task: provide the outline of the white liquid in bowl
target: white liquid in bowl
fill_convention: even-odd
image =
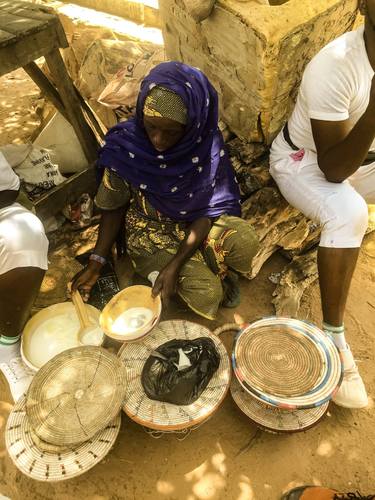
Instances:
[[[114,334],[120,335],[124,335],[136,332],[136,331],[150,323],[154,316],[152,310],[144,307],[133,307],[125,311],[116,318],[112,325],[111,330]]]
[[[38,326],[30,337],[27,356],[32,364],[38,368],[41,367],[53,357],[66,350],[81,345],[78,339],[78,332],[80,328],[79,321],[74,311],[70,313],[61,314],[48,319]],[[83,344],[100,345],[102,341],[103,335],[102,331],[95,326],[93,331],[88,332],[83,339]]]
[[[92,328],[88,328],[83,334],[81,339],[80,339],[82,344],[87,345],[101,345],[102,341],[104,335],[102,330],[99,326],[93,325],[93,327]]]

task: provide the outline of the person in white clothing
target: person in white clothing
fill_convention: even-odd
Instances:
[[[22,330],[30,315],[31,309],[35,300],[48,265],[47,255],[48,249],[48,243],[42,223],[36,216],[16,202],[19,191],[20,181],[7,162],[4,156],[0,152],[0,370],[8,381],[15,402],[25,392],[31,380],[31,373],[22,362],[20,356],[20,339]]]
[[[375,0],[359,0],[359,9],[365,17],[365,24],[356,31],[345,34],[324,47],[309,63],[304,73],[295,108],[285,127],[276,138],[271,149],[270,171],[285,198],[307,216],[321,223],[322,231],[318,254],[318,265],[323,317],[323,329],[334,341],[342,355],[344,370],[344,380],[334,399],[335,404],[351,408],[365,407],[368,402],[366,390],[350,349],[345,339],[344,314],[348,294],[360,247],[368,225],[368,203],[375,203]]]

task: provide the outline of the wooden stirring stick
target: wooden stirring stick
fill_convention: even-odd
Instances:
[[[87,309],[80,294],[78,290],[72,292],[71,297],[76,310],[77,315],[79,319],[80,324],[80,328],[78,332],[78,341],[82,342],[83,335],[90,329],[95,328],[95,325],[91,321],[89,317]]]

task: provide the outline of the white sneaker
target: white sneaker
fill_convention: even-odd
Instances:
[[[5,363],[0,363],[0,370],[4,375],[9,385],[12,396],[15,402],[19,400],[23,394],[25,394],[31,382],[34,375],[34,372],[25,365],[20,357],[16,357]]]
[[[336,404],[345,408],[356,409],[365,408],[368,404],[368,398],[366,390],[352,354],[349,346],[348,349],[339,352],[341,353],[344,370],[344,375],[342,383],[338,391],[332,400]]]

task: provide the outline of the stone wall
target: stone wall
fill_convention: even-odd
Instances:
[[[180,60],[199,67],[207,74],[218,91],[221,99],[221,114],[223,119],[240,138],[250,141],[270,143],[278,132],[293,106],[303,70],[308,61],[327,43],[353,27],[356,17],[357,0],[290,0],[281,5],[262,5],[254,1],[218,0],[210,17],[200,23],[195,22],[186,10],[183,0],[159,0],[159,5],[165,43],[168,58]]]

